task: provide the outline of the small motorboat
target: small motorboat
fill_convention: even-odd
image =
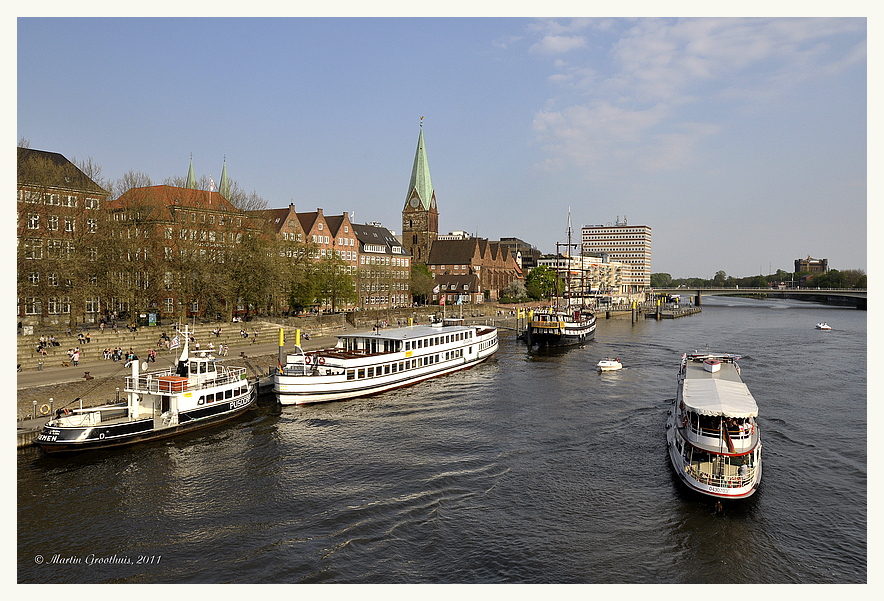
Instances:
[[[611,371],[623,369],[618,357],[614,359],[607,358],[606,359],[599,361],[597,365],[600,371]]]
[[[705,371],[712,373],[718,372],[721,368],[721,363],[718,359],[710,358],[703,361],[703,367]]]
[[[832,328],[826,322],[822,322],[817,324],[816,325],[816,329],[823,330],[831,330]]]

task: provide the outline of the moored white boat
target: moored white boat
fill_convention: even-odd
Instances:
[[[138,361],[132,361],[131,375],[127,377],[125,386],[126,400],[88,408],[58,409],[55,416],[48,421],[34,443],[49,453],[80,451],[89,449],[114,447],[171,436],[222,422],[241,414],[253,404],[256,398],[256,389],[248,382],[245,368],[225,366],[216,360],[209,351],[189,352],[188,333],[186,329],[180,336],[185,340],[176,367],[158,371],[140,373]]]
[[[755,400],[742,380],[737,355],[727,354],[696,353],[683,356],[679,372],[677,393],[667,421],[667,441],[671,462],[679,478],[692,490],[721,499],[739,499],[751,496],[760,485],[762,469],[762,446],[757,422],[758,408]],[[718,361],[720,366],[715,372],[707,371],[704,362],[710,359]]]
[[[622,369],[622,365],[619,358],[612,359],[607,358],[598,362],[597,367],[602,371],[613,371]]]
[[[816,323],[816,329],[825,330],[831,330],[832,328],[826,322]]]
[[[445,320],[442,324],[427,326],[418,325],[385,330],[338,335],[338,341],[335,347],[306,352],[295,346],[295,352],[286,354],[285,364],[273,375],[273,390],[279,403],[283,405],[303,404],[350,399],[379,393],[471,367],[485,360],[498,350],[498,328],[479,325],[475,326],[464,326],[461,320]]]

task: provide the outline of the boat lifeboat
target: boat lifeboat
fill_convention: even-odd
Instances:
[[[598,362],[597,367],[602,371],[611,371],[618,370],[622,369],[622,365],[617,358],[613,359],[607,358]]]
[[[711,359],[706,359],[703,363],[703,367],[706,372],[714,373],[720,371],[721,367],[721,363],[719,360],[710,358]]]

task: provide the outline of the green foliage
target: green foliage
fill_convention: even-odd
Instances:
[[[418,299],[425,303],[427,299],[431,294],[435,285],[435,281],[431,271],[424,263],[413,263],[411,270],[411,293],[413,298]]]
[[[672,285],[672,278],[670,274],[666,273],[658,273],[656,274],[651,274],[650,283],[651,287],[668,287]]]
[[[558,289],[558,280],[555,271],[544,265],[541,265],[531,270],[525,280],[525,286],[529,295],[532,299],[539,300],[549,299]]]

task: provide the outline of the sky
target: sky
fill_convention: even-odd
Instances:
[[[186,175],[192,157],[195,173],[219,181],[224,161],[230,177],[277,209],[294,203],[298,211],[348,212],[357,223],[376,221],[399,234],[421,120],[439,212],[440,234],[462,230],[484,238],[518,237],[548,254],[567,241],[569,214],[576,243],[582,225],[621,222],[652,227],[652,272],[711,279],[718,270],[736,278],[792,269],[797,258],[826,258],[833,269],[867,269],[867,30],[865,18],[712,17],[708,18],[233,18],[18,18],[16,22],[17,136],[34,149],[58,152],[75,161],[92,158],[106,180],[117,180],[130,170],[146,174],[156,183]]]

